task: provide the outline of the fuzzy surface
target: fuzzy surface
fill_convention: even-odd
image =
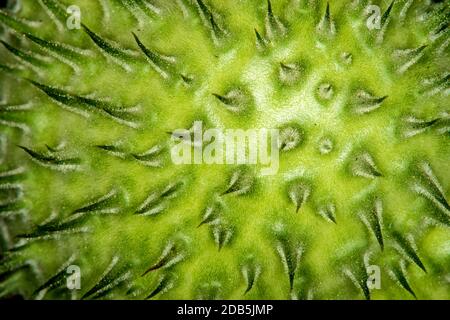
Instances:
[[[449,30],[450,8],[448,2],[403,0],[393,1],[329,1],[295,0],[252,1],[180,0],[167,1],[89,0],[23,0],[0,11],[0,256],[0,298],[18,294],[26,298],[55,299],[366,299],[450,299],[450,189]],[[225,129],[275,128],[297,137],[291,148],[280,149],[280,167],[276,175],[260,176],[260,166],[210,165],[174,165],[169,154],[174,143],[169,133],[180,128],[189,129],[200,119],[205,127]],[[69,264],[81,267],[81,290],[66,289]],[[75,4],[80,8],[82,28],[69,30],[67,7]],[[371,3],[381,9],[380,29],[367,28]],[[368,287],[371,265],[380,268],[380,289]],[[237,99],[219,99],[232,97],[232,92],[240,92]]]

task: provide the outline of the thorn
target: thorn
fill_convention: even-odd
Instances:
[[[230,105],[231,103],[230,99],[218,94],[214,93],[211,94],[223,103],[227,105]]]
[[[393,0],[389,6],[388,8],[383,15],[381,20],[381,24],[384,25],[389,16],[394,4],[395,0]]]
[[[273,17],[272,7],[271,2],[270,0],[267,0],[268,13],[269,17]]]
[[[257,42],[262,48],[266,47],[266,41],[261,35],[255,27],[254,30],[255,34],[257,41]]]

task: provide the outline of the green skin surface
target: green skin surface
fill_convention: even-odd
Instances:
[[[366,28],[368,1],[330,1],[330,15],[336,34],[316,28],[326,13],[327,1],[272,0],[272,13],[285,27],[285,34],[269,38],[267,1],[204,1],[224,35],[218,33],[195,0],[151,1],[160,12],[143,11],[132,1],[105,1],[79,0],[46,1],[22,1],[22,9],[15,13],[0,11],[1,38],[12,47],[48,58],[45,64],[28,63],[4,48],[0,48],[0,132],[1,144],[0,173],[20,167],[25,171],[16,177],[0,179],[2,203],[15,202],[14,211],[0,206],[0,298],[18,294],[28,298],[63,299],[75,298],[132,299],[365,299],[450,299],[450,212],[448,203],[450,186],[449,99],[449,5],[424,1],[396,0],[381,31]],[[232,174],[241,168],[231,165],[173,165],[168,151],[174,143],[167,132],[189,127],[200,118],[210,128],[279,128],[293,124],[301,130],[303,140],[294,149],[280,152],[280,169],[275,176],[259,176],[259,166],[245,167],[254,180],[248,193],[226,193]],[[133,117],[140,126],[133,129],[97,112],[88,111],[85,116],[72,112],[30,83],[27,79],[80,96],[108,99],[116,105],[140,108]],[[66,17],[63,8],[76,3],[81,9],[82,23],[102,39],[115,42],[120,50],[133,50],[134,59],[113,58],[90,38],[86,29],[68,30],[65,26]],[[77,214],[73,212],[108,194],[113,189],[118,195],[100,209],[116,209],[103,214],[98,208],[86,211],[80,225],[63,229],[64,234],[49,233],[47,239],[39,228],[53,213],[58,223]],[[80,158],[81,166],[77,172],[43,165],[18,146],[24,146],[43,155],[64,142],[61,158]],[[146,216],[135,213],[151,192],[161,192],[169,183],[183,183],[172,196],[160,198],[166,209],[156,215]],[[24,33],[87,50],[87,56],[56,58],[49,50],[30,41]],[[176,58],[165,79],[158,73],[135,41],[132,31],[147,49]],[[73,263],[81,268],[81,290],[68,291],[64,276],[60,282],[49,280],[68,265],[64,263],[74,254]],[[249,100],[240,114],[232,112],[212,94],[224,94],[239,87]],[[354,111],[356,91],[363,89],[378,98],[388,96],[377,109],[360,115]],[[129,155],[145,152],[156,145],[165,147],[159,156],[163,167],[146,166]],[[367,264],[380,266],[382,289],[367,290],[364,256]],[[394,57],[395,50],[416,48],[427,45],[419,59],[404,72],[398,71],[412,56]],[[310,189],[310,195],[297,211],[288,191],[298,183]],[[280,77],[280,63],[302,65],[300,74],[287,84]],[[365,177],[355,174],[362,153],[369,153],[375,165],[363,168],[363,172],[380,172],[381,176]],[[201,224],[206,208],[218,202],[219,225]],[[433,122],[415,135],[405,136],[412,129],[407,117]],[[334,203],[336,224],[318,214],[320,208]],[[213,232],[219,228],[232,236],[220,249]],[[330,83],[334,93],[329,100],[320,98],[319,85]],[[324,137],[334,142],[331,152],[322,155],[318,150]],[[114,145],[127,156],[120,158],[96,146]],[[28,103],[33,107],[25,111],[5,111],[7,106]],[[380,222],[384,248],[378,243],[374,225]],[[11,180],[23,189],[18,198],[12,196]],[[176,253],[165,260],[164,250],[174,244]],[[110,274],[101,281],[114,257],[119,257]],[[254,28],[267,42],[266,48],[259,46]],[[388,1],[373,1],[386,13]],[[380,216],[374,215],[374,203],[381,203]],[[347,64],[342,53],[351,53],[351,61]],[[142,275],[158,262],[161,266]],[[368,228],[361,217],[373,222]],[[428,196],[417,192],[419,184]],[[87,228],[85,233],[74,233],[80,228]],[[181,75],[191,78],[192,82],[183,81]],[[437,78],[427,85],[423,80]],[[281,256],[287,257],[287,269]],[[288,273],[292,273],[292,289]],[[84,296],[100,282],[100,286]]]

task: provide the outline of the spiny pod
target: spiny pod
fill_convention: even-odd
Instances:
[[[346,1],[308,0],[230,1],[208,0],[91,0],[10,0],[0,11],[0,298],[20,297],[33,299],[450,299],[448,287],[450,206],[449,26],[450,6],[448,1]]]

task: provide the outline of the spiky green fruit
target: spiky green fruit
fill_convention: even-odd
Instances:
[[[401,0],[391,2],[287,0],[274,1],[152,0],[43,0],[11,1],[8,9],[0,11],[1,34],[0,91],[1,164],[0,183],[1,298],[19,294],[26,298],[225,299],[362,299],[450,298],[450,208],[448,200],[450,183],[449,104],[449,2]],[[261,164],[244,166],[213,164],[174,165],[169,152],[176,142],[169,134],[180,128],[191,129],[195,121],[202,121],[204,128],[230,129],[279,128],[280,167],[275,175],[260,175]],[[81,289],[66,287],[76,265],[81,272]],[[76,29],[77,8],[81,15],[80,29]]]

